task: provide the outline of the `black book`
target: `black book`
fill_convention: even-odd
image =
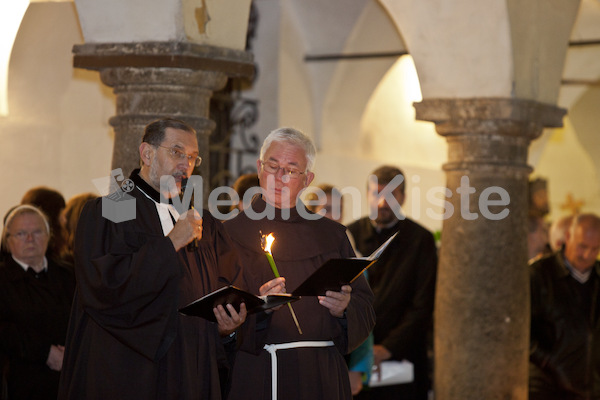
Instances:
[[[295,296],[324,296],[326,291],[340,291],[342,286],[354,282],[360,275],[377,261],[381,255],[397,234],[396,232],[384,243],[368,257],[342,258],[331,259],[327,261],[316,271],[311,275],[291,293]]]
[[[217,322],[212,309],[220,305],[225,306],[230,303],[239,312],[241,303],[245,303],[248,314],[266,310],[298,300],[300,298],[287,293],[277,294],[273,294],[265,296],[258,296],[231,285],[218,289],[203,297],[196,300],[180,309],[179,312],[185,315],[192,316],[198,316],[213,322]]]

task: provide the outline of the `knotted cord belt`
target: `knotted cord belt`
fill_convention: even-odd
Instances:
[[[300,341],[296,342],[293,342],[277,344],[266,344],[263,349],[267,350],[271,355],[272,385],[272,400],[277,400],[277,371],[278,373],[277,364],[277,356],[276,354],[277,350],[281,350],[294,348],[311,347],[329,347],[334,345],[333,341]]]

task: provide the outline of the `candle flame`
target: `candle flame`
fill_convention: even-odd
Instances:
[[[272,255],[271,249],[272,245],[275,240],[274,234],[270,233],[266,236],[264,238],[264,244],[263,249],[266,253],[267,252]]]

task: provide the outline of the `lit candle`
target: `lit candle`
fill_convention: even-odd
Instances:
[[[276,278],[280,277],[280,275],[275,264],[271,251],[271,247],[275,239],[272,233],[270,233],[270,234],[266,236],[262,235],[262,239],[260,240],[264,240],[263,249],[267,258],[271,268]]]
[[[266,256],[273,273],[276,278],[281,277],[276,266],[271,252],[271,248],[275,238],[273,234],[269,232],[269,235],[262,235],[261,231],[261,245]],[[302,336],[302,331],[299,325],[297,318],[293,309],[291,303],[287,303],[292,317],[298,330],[298,331]]]

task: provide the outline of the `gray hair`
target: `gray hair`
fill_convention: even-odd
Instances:
[[[286,142],[301,148],[304,152],[306,157],[307,165],[306,167],[307,171],[311,171],[314,166],[316,154],[316,149],[312,140],[302,132],[293,128],[285,127],[274,130],[268,135],[264,141],[260,151],[260,159],[264,162],[264,155],[273,142]]]
[[[4,249],[8,249],[7,241],[9,235],[8,230],[10,226],[15,218],[21,215],[28,214],[35,214],[41,217],[45,225],[47,234],[50,236],[50,227],[48,217],[38,208],[34,206],[30,205],[19,205],[10,211],[10,212],[6,217],[4,223],[4,228],[2,234],[1,242]]]
[[[574,216],[572,222],[570,226],[570,235],[573,236],[577,227],[581,225],[585,225],[585,228],[600,232],[600,218],[596,214],[590,213],[585,213],[583,214],[579,214]]]

